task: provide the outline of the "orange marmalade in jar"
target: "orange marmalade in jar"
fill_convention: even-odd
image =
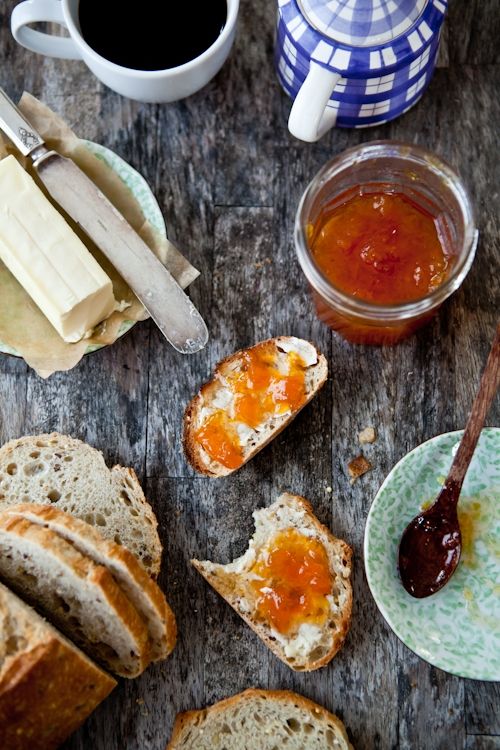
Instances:
[[[295,242],[299,261],[310,285],[319,317],[345,338],[357,343],[376,344],[392,344],[409,335],[431,318],[445,299],[461,284],[471,265],[477,242],[477,231],[469,198],[458,176],[435,156],[420,148],[389,142],[372,142],[345,152],[324,167],[307,188],[298,209],[295,230]]]

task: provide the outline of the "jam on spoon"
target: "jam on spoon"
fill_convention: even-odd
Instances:
[[[445,585],[454,572],[459,561],[461,552],[461,535],[457,512],[457,506],[463,482],[482,429],[486,416],[500,383],[500,327],[498,325],[496,334],[472,409],[461,441],[442,490],[432,506],[414,518],[406,528],[400,540],[398,559],[399,574],[404,587],[415,598],[423,598],[435,593]]]

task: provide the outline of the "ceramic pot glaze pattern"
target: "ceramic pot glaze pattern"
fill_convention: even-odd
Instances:
[[[290,132],[303,140],[316,141],[331,127],[368,127],[386,122],[406,112],[421,97],[433,74],[438,50],[440,33],[447,5],[444,0],[378,0],[279,0],[275,61],[278,78],[286,93],[295,100],[289,120]]]

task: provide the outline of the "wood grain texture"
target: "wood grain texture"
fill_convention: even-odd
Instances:
[[[38,57],[14,44],[7,25],[15,0],[0,3],[0,43],[1,85],[15,98],[26,88],[60,113],[80,135],[112,148],[145,175],[158,198],[171,238],[203,273],[189,291],[208,322],[211,338],[207,349],[187,359],[173,351],[149,322],[141,323],[114,346],[86,358],[74,371],[42,381],[16,358],[0,357],[0,442],[28,432],[56,429],[87,440],[103,450],[109,464],[116,461],[135,467],[158,516],[165,553],[161,581],[179,623],[179,641],[171,657],[135,681],[124,681],[64,747],[68,750],[164,750],[177,711],[202,706],[250,686],[295,689],[342,717],[357,750],[493,750],[499,748],[499,685],[462,680],[430,667],[400,643],[381,617],[367,587],[363,563],[363,535],[367,511],[384,477],[407,451],[436,434],[464,426],[495,328],[500,302],[498,196],[500,173],[498,139],[500,72],[499,58],[500,4],[497,0],[451,0],[437,71],[423,99],[402,118],[374,130],[333,130],[318,144],[304,144],[289,136],[286,126],[291,102],[279,88],[272,65],[276,3],[263,0],[242,0],[237,38],[231,56],[219,74],[204,90],[182,102],[163,106],[131,102],[104,88],[81,63]],[[293,223],[299,197],[320,166],[347,147],[378,138],[392,138],[424,145],[448,160],[461,174],[474,193],[480,237],[476,260],[464,284],[427,328],[393,349],[348,345],[317,321],[293,248]],[[253,531],[252,510],[272,502],[283,489],[307,496],[320,519],[354,547],[354,608],[352,629],[342,650],[327,668],[312,674],[294,674],[276,659],[188,563],[192,556],[226,562],[243,552]],[[278,334],[294,334],[312,340],[329,359],[329,379],[320,394],[278,439],[236,474],[218,481],[196,476],[183,458],[180,445],[182,410],[222,357],[237,349]],[[367,425],[377,428],[377,442],[362,449],[374,468],[352,486],[346,464],[360,452],[357,433]],[[489,425],[500,424],[498,402],[487,419]]]

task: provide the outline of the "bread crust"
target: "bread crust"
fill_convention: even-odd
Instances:
[[[329,663],[342,647],[350,627],[352,615],[352,587],[350,583],[350,576],[352,568],[352,548],[344,541],[335,537],[328,528],[319,521],[314,514],[311,503],[303,497],[285,493],[277,499],[300,506],[306,513],[308,520],[322,541],[326,540],[325,549],[328,554],[332,576],[337,576],[332,566],[333,551],[345,561],[345,568],[348,573],[346,582],[347,598],[342,610],[342,617],[336,621],[337,629],[328,652],[318,659],[308,662],[300,667],[294,666],[287,657],[282,646],[268,631],[268,626],[260,623],[255,620],[253,611],[245,612],[238,607],[238,574],[223,571],[224,566],[208,563],[217,567],[217,575],[207,568],[207,563],[192,559],[191,563],[205,579],[226,601],[261,639],[277,657],[295,671],[313,671],[322,667]]]
[[[139,606],[135,605],[149,629],[149,647],[152,659],[154,661],[166,658],[175,646],[177,631],[175,617],[163,593],[156,583],[152,580],[143,566],[127,548],[103,538],[97,530],[85,522],[51,506],[39,506],[31,504],[22,504],[7,508],[3,513],[16,517],[21,517],[31,522],[47,527],[75,545],[82,554],[89,556],[96,564],[105,566],[118,584],[123,586],[113,568],[115,563],[124,567],[128,575],[136,587],[147,598],[154,609],[157,619],[164,626],[160,644],[156,642],[146,617]],[[101,556],[106,559],[102,563],[89,553],[89,548],[93,548]]]
[[[207,476],[219,478],[235,472],[243,466],[265,447],[287,427],[300,412],[316,395],[327,380],[328,370],[326,359],[310,341],[301,340],[314,348],[317,355],[317,360],[316,364],[309,366],[321,373],[320,381],[311,391],[301,407],[287,416],[279,426],[272,431],[269,437],[256,445],[248,454],[241,466],[235,469],[229,469],[221,464],[218,464],[216,473],[211,470],[203,459],[200,447],[194,436],[194,424],[196,416],[202,406],[204,393],[217,382],[219,376],[224,374],[224,370],[238,361],[244,353],[259,347],[263,347],[272,345],[278,350],[279,343],[294,338],[285,336],[281,336],[265,340],[245,349],[239,350],[220,361],[216,366],[211,380],[202,385],[198,393],[186,406],[183,419],[183,447],[186,458],[192,467],[198,472]],[[212,463],[217,464],[214,460]]]
[[[344,742],[346,750],[355,750],[349,741],[345,727],[339,718],[311,700],[291,691],[285,690],[269,690],[250,688],[244,691],[216,703],[211,706],[196,710],[191,710],[178,714],[175,720],[171,738],[165,750],[177,750],[178,744],[183,739],[182,735],[192,725],[211,716],[219,715],[244,703],[263,698],[277,703],[284,707],[288,707],[291,704],[295,705],[311,714],[311,722],[327,722],[333,724]]]
[[[21,608],[25,619],[32,623],[32,631],[19,629],[17,635],[26,640],[15,655],[7,657],[0,671],[0,747],[11,750],[53,750],[78,728],[99,703],[113,690],[117,683],[113,678],[94,664],[11,592],[1,586],[0,599],[12,617],[17,620]]]

